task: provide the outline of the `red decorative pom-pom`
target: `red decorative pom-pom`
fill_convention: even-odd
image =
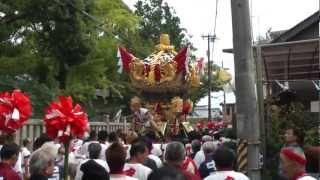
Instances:
[[[71,97],[59,96],[59,102],[52,102],[47,110],[44,118],[44,122],[46,129],[48,135],[53,138],[59,138],[60,142],[65,143],[73,137],[77,137],[81,138],[84,136],[85,132],[89,130],[88,123],[87,114],[84,112],[79,104],[73,106],[73,102]]]
[[[213,121],[209,121],[207,124],[208,129],[214,129],[215,127],[215,123]]]
[[[21,128],[26,122],[31,115],[32,114],[30,101],[29,96],[25,94],[19,90],[14,90],[11,94],[8,92],[4,92],[0,93],[0,130],[6,133],[12,133]]]

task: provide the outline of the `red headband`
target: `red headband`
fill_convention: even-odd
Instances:
[[[300,156],[296,153],[291,150],[291,149],[286,148],[282,150],[281,149],[281,154],[285,155],[288,158],[297,162],[302,165],[306,165],[307,162],[305,158]]]

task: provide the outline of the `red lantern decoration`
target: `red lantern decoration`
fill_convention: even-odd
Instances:
[[[31,115],[32,114],[30,101],[29,96],[25,94],[19,90],[14,90],[11,95],[9,92],[6,92],[0,93],[0,130],[6,133],[12,133],[21,128],[26,122]]]
[[[48,135],[53,138],[57,138],[63,143],[67,143],[72,137],[76,137],[81,138],[84,136],[85,132],[89,130],[87,115],[82,109],[79,104],[73,105],[72,99],[69,95],[69,97],[60,96],[58,102],[52,102],[47,110],[44,118],[44,122]]]

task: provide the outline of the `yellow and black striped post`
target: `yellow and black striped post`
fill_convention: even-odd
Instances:
[[[241,139],[240,139],[237,146],[237,165],[238,171],[243,173],[245,174],[247,173],[248,157],[247,158],[248,154],[248,145],[247,140]]]

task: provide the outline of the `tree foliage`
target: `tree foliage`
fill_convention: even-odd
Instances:
[[[0,66],[1,70],[0,75],[10,76],[11,82],[16,80],[15,77],[26,74],[32,81],[40,84],[46,87],[46,91],[57,92],[57,94],[72,95],[75,99],[92,108],[91,100],[95,97],[95,90],[98,88],[109,88],[119,93],[120,85],[113,80],[121,78],[116,72],[116,52],[118,44],[123,40],[116,35],[125,32],[134,32],[137,26],[138,19],[133,14],[123,3],[121,0],[106,1],[102,0],[95,1],[89,0],[76,0],[65,1],[55,0],[51,1],[39,0],[30,1],[14,0],[2,1],[0,4],[0,11],[2,15],[0,18]]]
[[[186,45],[188,41],[186,35],[186,29],[181,27],[180,22],[180,18],[176,14],[173,8],[168,5],[169,4],[160,0],[139,0],[135,5],[136,9],[135,14],[140,17],[139,30],[139,34],[145,39],[150,39],[154,43],[158,43],[160,34],[165,33],[169,34],[172,44],[178,49]]]
[[[285,104],[279,104],[276,99],[272,98],[268,98],[265,103],[265,109],[266,135],[266,156],[267,160],[265,164],[267,171],[265,172],[267,176],[274,177],[278,176],[279,158],[279,153],[280,149],[284,146],[285,142],[284,138],[285,130],[292,127],[299,130],[304,136],[304,144],[302,144],[305,149],[311,146],[319,146],[318,120],[318,114],[314,113],[308,112],[302,104],[298,102],[293,101],[289,103]]]
[[[0,62],[1,90],[9,90],[15,88],[20,88],[29,93],[33,100],[35,116],[40,116],[45,105],[57,95],[71,95],[76,101],[82,103],[93,115],[95,111],[96,89],[111,91],[112,96],[108,97],[108,104],[113,112],[118,110],[120,105],[127,104],[129,100],[136,92],[131,88],[127,74],[117,74],[117,46],[124,46],[137,56],[143,58],[152,52],[155,44],[158,44],[160,33],[166,33],[170,35],[172,44],[178,49],[187,44],[186,30],[181,27],[179,18],[172,7],[160,0],[143,1],[139,0],[136,5],[136,11],[132,12],[121,0],[70,0],[66,1],[58,0],[47,1],[43,0],[2,0],[0,4]],[[206,89],[202,87],[194,96],[198,99],[205,94]],[[23,81],[20,77],[27,77]]]
[[[219,75],[218,71],[222,68],[215,64],[213,64],[211,68],[212,68],[211,80],[210,83],[209,83],[208,74],[208,64],[206,64],[204,68],[204,73],[201,77],[201,83],[200,87],[193,90],[189,95],[190,95],[190,99],[195,103],[196,103],[202,98],[208,95],[209,88],[209,84],[210,84],[210,87],[211,91],[218,91],[223,90],[224,85],[225,85],[229,82],[227,81],[222,81]]]
[[[4,75],[0,75],[0,92],[5,91],[10,91],[17,88],[25,92],[29,95],[32,106],[33,114],[34,117],[42,117],[43,115],[44,110],[49,104],[49,102],[55,98],[57,91],[50,89],[44,84],[42,84],[37,81],[31,79],[30,76],[26,75],[22,75],[13,77],[12,76]]]
[[[300,130],[304,135],[305,140],[304,141],[304,146],[313,146],[318,144],[317,136],[311,136],[317,133],[317,114],[315,113],[308,112],[301,103],[297,102],[292,102],[288,104],[281,105],[277,104],[273,104],[271,100],[266,107],[268,111],[268,119],[271,121],[270,126],[270,141],[274,141],[270,145],[276,148],[280,148],[284,143],[283,135],[285,130],[289,127],[293,127]]]

